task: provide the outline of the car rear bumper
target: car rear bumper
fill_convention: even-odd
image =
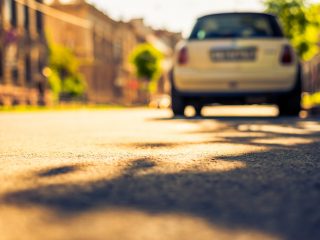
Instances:
[[[242,94],[243,92],[252,94],[264,92],[284,92],[292,89],[295,83],[297,74],[297,67],[289,67],[287,68],[262,70],[260,71],[246,71],[242,70],[234,71],[202,71],[186,68],[176,68],[174,74],[174,83],[177,90],[184,92],[188,92],[209,93],[213,92],[222,94],[229,93],[231,94],[236,93]]]

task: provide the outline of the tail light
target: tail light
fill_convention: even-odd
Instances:
[[[178,61],[179,65],[183,65],[187,64],[189,59],[188,58],[188,51],[187,47],[182,47],[184,48],[181,48],[178,54]]]
[[[293,50],[291,46],[290,45],[287,45],[283,46],[283,47],[280,60],[282,64],[287,65],[293,64],[294,60],[295,55]]]

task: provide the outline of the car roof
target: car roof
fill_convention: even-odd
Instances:
[[[215,13],[206,15],[199,17],[198,16],[198,20],[214,16],[225,15],[231,15],[235,14],[244,15],[248,14],[257,15],[263,15],[268,16],[275,17],[275,15],[267,13],[261,12],[221,12],[219,13]]]

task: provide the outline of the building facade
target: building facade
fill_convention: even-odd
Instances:
[[[182,39],[181,33],[177,33],[164,30],[156,30],[150,27],[145,25],[143,19],[140,18],[136,19],[132,19],[129,23],[133,25],[134,30],[136,33],[140,42],[146,42],[154,46],[157,50],[161,52],[164,57],[162,61],[162,75],[158,82],[157,92],[153,94],[166,94],[170,93],[171,85],[169,77],[173,66],[173,57],[175,45]]]
[[[47,46],[44,31],[44,21],[42,13],[34,8],[30,7],[32,5],[42,3],[42,0],[33,1],[33,0],[18,1],[12,0],[3,0],[0,4],[0,35],[0,90],[0,105],[7,105],[28,104],[32,105],[41,104],[45,104],[46,88],[46,79],[43,74],[43,70],[47,64]]]
[[[164,31],[156,31],[144,24],[143,19],[134,19],[128,22],[116,21],[84,0],[71,0],[67,2],[59,0],[54,0],[48,5],[58,11],[57,14],[46,16],[46,29],[48,33],[49,40],[67,47],[72,50],[80,61],[81,65],[80,71],[85,77],[87,84],[87,94],[89,102],[98,103],[108,103],[112,102],[130,104],[145,102],[145,95],[141,94],[141,89],[145,88],[145,83],[135,77],[134,70],[129,60],[129,56],[138,44],[147,42],[153,45],[165,55],[164,70],[164,76],[160,82],[159,87],[163,93],[168,89],[168,80],[167,76],[171,66],[173,50],[173,45],[180,39],[181,35]]]
[[[57,17],[46,16],[46,27],[50,41],[60,44],[71,49],[78,59],[80,63],[80,71],[84,76],[87,83],[87,97],[89,102],[102,103],[112,102],[114,98],[114,82],[116,78],[116,74],[114,58],[114,51],[113,44],[114,34],[113,30],[116,22],[90,4],[83,0],[75,0],[68,3],[62,3],[59,1],[55,1],[49,6],[69,15]],[[78,18],[74,22],[67,20],[70,16],[74,16]]]
[[[139,84],[134,74],[134,70],[131,64],[129,59],[130,55],[135,48],[139,44],[137,36],[131,24],[126,22],[118,21],[115,26],[114,31],[114,37],[113,41],[114,51],[114,58],[116,74],[115,86],[116,88],[116,95],[118,99],[122,102],[126,104],[130,104],[134,103],[138,101],[138,92]]]

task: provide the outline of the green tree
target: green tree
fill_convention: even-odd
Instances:
[[[149,44],[142,44],[138,46],[134,49],[134,50],[130,56],[130,61],[133,65],[134,66],[137,77],[140,78],[144,79],[148,81],[152,81],[158,78],[160,73],[161,73],[161,61],[163,58],[163,54],[151,45]]]
[[[307,6],[306,1],[304,0],[265,0],[264,3],[266,7],[266,12],[273,14],[279,17],[281,23],[284,29],[284,33],[291,41],[293,45],[302,59],[307,60],[311,58],[320,51],[317,45],[318,38],[316,37],[320,34],[319,21],[319,14],[316,13],[316,9],[319,10],[319,6]]]
[[[50,73],[48,78],[50,86],[57,100],[62,96],[70,99],[74,99],[81,96],[85,93],[86,87],[86,83],[84,78],[79,72],[79,63],[77,59],[71,50],[61,45],[49,42],[49,51],[50,49],[49,63]]]
[[[315,55],[319,54],[320,50],[319,46],[320,40],[320,4],[314,4],[307,8],[306,15],[307,18],[310,23],[307,27],[305,32],[303,36],[309,47],[308,50],[304,56],[305,59],[308,60],[315,56]]]

